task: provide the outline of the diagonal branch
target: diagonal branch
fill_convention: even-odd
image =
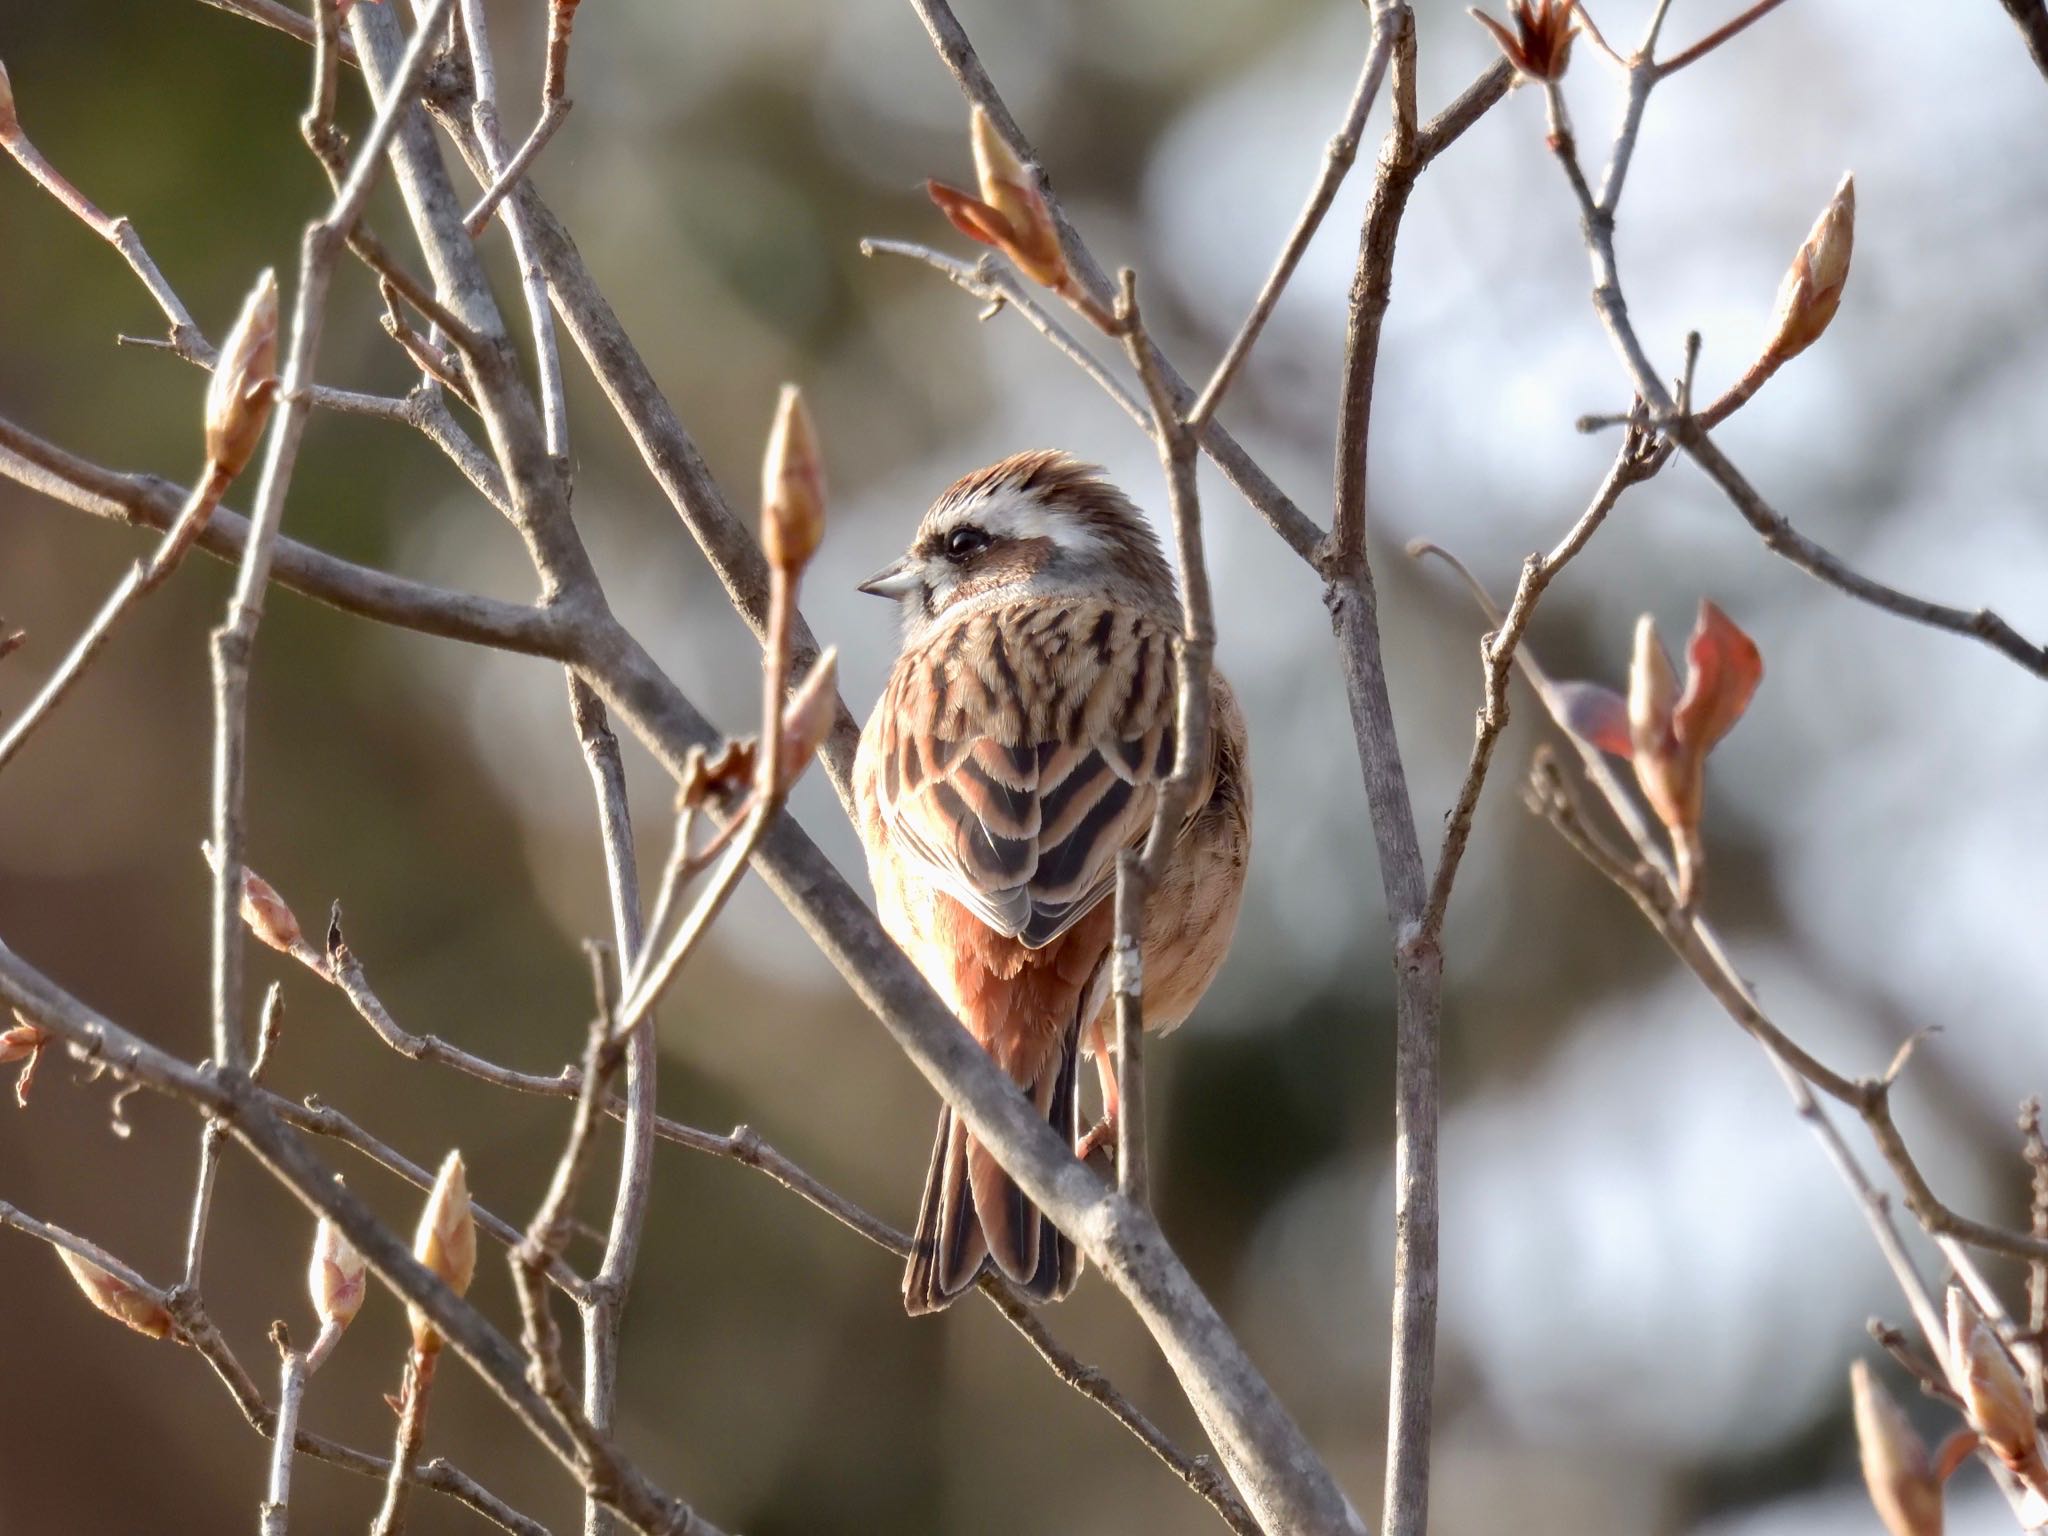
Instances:
[[[985,110],[998,130],[1024,162],[1035,165],[1043,164],[1009,111],[947,0],[910,0],[940,56],[967,100]],[[1203,448],[1247,501],[1287,544],[1306,559],[1321,540],[1321,531],[1220,424],[1212,420],[1205,423],[1198,436]],[[1069,265],[1093,304],[1106,310],[1115,298],[1109,277],[1067,218],[1041,170],[1040,187],[1058,230]],[[1196,392],[1154,345],[1150,351],[1178,410],[1188,410]]]
[[[235,589],[224,622],[212,637],[215,717],[212,842],[218,858],[212,915],[213,1054],[225,1067],[240,1067],[249,1057],[242,1019],[243,950],[239,912],[244,874],[246,745],[249,670],[277,535],[310,408],[306,399],[324,322],[327,293],[340,252],[366,204],[383,157],[429,59],[431,37],[453,0],[431,0],[351,170],[327,214],[304,235],[289,350]]]
[[[1578,206],[1582,236],[1592,271],[1594,309],[1654,422],[1672,437],[1720,488],[1769,549],[1817,579],[1883,611],[1929,627],[1977,639],[2037,675],[2048,679],[2048,647],[2029,641],[1989,608],[1968,609],[1923,599],[1861,574],[1824,546],[1801,533],[1763,498],[1713,441],[1704,419],[1679,405],[1645,349],[1629,315],[1615,253],[1615,210],[1650,92],[1661,77],[1661,67],[1649,61],[1647,50],[1630,65],[1626,104],[1599,195],[1591,191],[1554,82],[1549,85],[1550,122],[1548,139]]]
[[[663,1536],[722,1536],[716,1527],[653,1484],[578,1412],[550,1408],[525,1378],[525,1356],[469,1304],[415,1259],[406,1240],[380,1220],[310,1152],[242,1072],[210,1062],[195,1067],[150,1044],[77,1000],[0,943],[0,997],[71,1046],[74,1055],[128,1081],[177,1098],[226,1122],[232,1135],[308,1208],[333,1220],[384,1283],[421,1313],[577,1480],[644,1531]]]
[[[264,1438],[276,1440],[282,1421],[280,1413],[264,1402],[259,1389],[212,1322],[193,1286],[165,1292],[100,1247],[63,1229],[39,1220],[0,1200],[0,1228],[10,1228],[84,1258],[148,1298],[173,1317],[184,1341],[192,1345],[216,1372],[252,1428]],[[516,1511],[450,1464],[440,1460],[410,1470],[413,1483],[453,1497],[514,1536],[550,1536],[545,1527]],[[361,1475],[382,1479],[389,1472],[387,1460],[300,1429],[293,1437],[294,1449]]]
[[[1999,0],[2000,4],[2019,30],[2029,56],[2044,77],[2048,79],[2048,0]]]
[[[1343,122],[1326,147],[1322,168],[1308,199],[1246,317],[1186,417],[1188,425],[1197,429],[1213,415],[1265,326],[1355,160],[1364,126],[1385,73],[1399,20],[1398,6],[1377,2],[1371,6],[1371,39]]]
[[[1448,818],[1442,846],[1423,918],[1423,931],[1439,936],[1494,750],[1509,718],[1508,680],[1517,649],[1541,597],[1566,564],[1580,552],[1627,489],[1654,474],[1664,460],[1644,434],[1632,427],[1587,508],[1547,555],[1528,557],[1514,597],[1505,615],[1487,605],[1493,628],[1482,641],[1483,696],[1467,770]],[[1410,555],[1433,553],[1454,558],[1423,540],[1409,544]]]
[[[215,355],[179,297],[149,255],[129,218],[107,216],[54,167],[29,139],[19,124],[17,109],[4,66],[0,64],[0,147],[15,159],[33,180],[97,235],[115,248],[135,273],[170,324],[167,344],[174,352],[210,367]]]
[[[1252,1511],[1269,1530],[1362,1532],[1364,1527],[1295,1424],[1173,1250],[1150,1213],[1104,1186],[1024,1100],[935,994],[820,850],[786,814],[769,824],[754,866],[918,1069],[953,1107],[1031,1199],[1080,1246],[1131,1304],[1160,1347]],[[712,750],[720,737],[628,633],[614,625],[592,639],[584,673],[678,779],[687,771],[691,749]]]
[[[513,603],[427,584],[348,561],[279,535],[274,545],[272,575],[277,583],[337,609],[403,629],[513,652],[561,659],[569,650],[566,619],[551,609]],[[158,531],[170,529],[192,493],[159,476],[110,470],[67,451],[0,417],[0,474],[78,510]],[[215,512],[197,536],[195,546],[225,561],[240,562],[251,531],[248,519],[223,507]]]

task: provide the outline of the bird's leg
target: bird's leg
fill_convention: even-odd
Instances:
[[[1097,1068],[1103,1105],[1102,1118],[1076,1142],[1076,1157],[1085,1161],[1098,1149],[1106,1149],[1113,1163],[1117,1141],[1117,1129],[1120,1100],[1117,1069],[1112,1061],[1112,1053],[1099,1018],[1089,1025],[1087,1047],[1093,1057]]]

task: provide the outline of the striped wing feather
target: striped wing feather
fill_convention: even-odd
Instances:
[[[1171,773],[1175,749],[1175,667],[1170,632],[1153,616],[1098,601],[1045,602],[971,613],[901,659],[891,680],[880,759],[880,807],[898,846],[989,927],[1037,949],[1056,939],[1112,889],[1119,852],[1142,841],[1149,827],[1158,784]]]

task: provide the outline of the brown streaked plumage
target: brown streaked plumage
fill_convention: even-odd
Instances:
[[[862,739],[855,771],[857,814],[883,923],[974,1035],[1071,1144],[1079,1134],[1077,1080],[1082,1049],[1095,1053],[1110,1111],[1115,1097],[1105,1039],[1116,856],[1142,842],[1175,753],[1178,605],[1171,571],[1143,517],[1097,471],[1056,452],[1020,454],[957,481],[928,511],[906,556],[862,587],[900,602],[904,646]],[[1234,927],[1248,855],[1250,796],[1243,717],[1220,673],[1214,677],[1210,760],[1159,888],[1147,905],[1142,939],[1147,1029],[1169,1030],[1189,1015],[1219,967]],[[991,1264],[1037,1300],[1063,1297],[1079,1274],[1076,1250],[1028,1201],[948,1109],[942,1112],[903,1289],[912,1314],[942,1309]]]

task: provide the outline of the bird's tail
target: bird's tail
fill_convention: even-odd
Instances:
[[[1078,1278],[1082,1261],[1073,1243],[1040,1212],[970,1133],[950,1106],[943,1109],[902,1287],[906,1309],[913,1316],[940,1311],[973,1285],[984,1267],[991,1263],[1033,1301],[1055,1301],[1067,1295]],[[1078,1133],[1079,1018],[1075,1019],[1058,1052],[1026,1090],[1054,1130],[1071,1146]]]

